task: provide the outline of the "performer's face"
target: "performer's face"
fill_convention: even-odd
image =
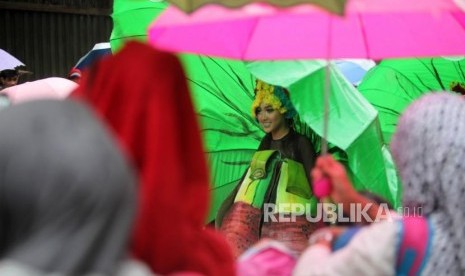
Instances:
[[[262,102],[256,110],[256,117],[258,121],[266,133],[275,133],[285,129],[286,125],[285,124],[285,119],[284,115],[280,113],[278,109],[273,108],[270,104]]]

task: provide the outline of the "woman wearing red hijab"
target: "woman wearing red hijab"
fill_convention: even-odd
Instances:
[[[111,127],[139,173],[139,196],[138,213],[132,239],[132,252],[134,256],[148,264],[155,273],[166,274],[182,271],[189,271],[207,275],[233,275],[235,271],[233,258],[229,248],[221,236],[209,229],[205,229],[204,224],[208,209],[209,195],[208,174],[198,126],[181,64],[174,55],[158,51],[146,45],[131,41],[121,52],[98,63],[84,75],[79,88],[74,92],[73,96],[88,101]]]

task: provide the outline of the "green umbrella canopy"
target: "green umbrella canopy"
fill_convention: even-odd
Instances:
[[[283,7],[287,7],[300,4],[310,4],[315,5],[334,13],[341,15],[343,14],[346,0],[264,0],[260,1],[252,0],[237,0],[233,1],[229,0],[168,0],[168,2],[172,3],[185,12],[190,13],[203,6],[207,4],[217,4],[229,7],[230,8],[237,8],[242,6],[248,4],[255,2],[263,2],[271,4],[275,6]]]
[[[110,40],[112,51],[115,52],[123,46],[126,40],[133,39],[144,41],[147,41],[147,29],[149,25],[168,5],[163,1],[137,0],[114,0],[112,17],[113,21],[113,28]]]
[[[333,152],[337,152],[339,157],[343,157],[343,161],[348,169],[357,190],[367,190],[377,194],[388,200],[398,207],[400,203],[400,186],[397,179],[396,171],[389,152],[383,143],[379,127],[377,112],[343,76],[334,66],[330,66],[329,75],[330,86],[328,140],[332,144]],[[323,120],[324,108],[323,101],[326,73],[324,61],[286,61],[284,62],[254,62],[248,63],[248,67],[255,76],[268,82],[286,87],[290,91],[291,99],[300,115],[302,121],[310,126],[317,134],[322,135],[323,131]]]
[[[426,58],[422,59],[409,59],[385,60],[368,72],[358,87],[358,89],[367,100],[378,110],[384,141],[389,144],[396,127],[398,119],[407,106],[424,94],[433,91],[438,91],[451,90],[451,83],[460,83],[465,84],[465,59],[457,60],[451,60],[443,58]]]

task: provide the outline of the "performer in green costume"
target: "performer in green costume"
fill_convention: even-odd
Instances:
[[[261,238],[270,238],[283,242],[297,254],[307,245],[308,237],[318,226],[307,219],[306,214],[302,214],[303,210],[307,213],[315,213],[317,200],[312,194],[310,182],[310,173],[316,158],[314,146],[308,138],[296,132],[293,127],[293,119],[297,113],[289,98],[288,91],[281,87],[270,85],[258,80],[255,91],[255,99],[252,105],[252,113],[266,133],[252,159],[250,166],[236,188],[223,205],[219,213],[217,224],[225,235],[238,256]]]

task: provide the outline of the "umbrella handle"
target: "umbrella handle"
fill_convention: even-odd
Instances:
[[[331,72],[330,71],[330,62],[329,58],[326,62],[325,69],[325,81],[323,95],[323,130],[321,142],[321,155],[324,155],[328,153],[328,141],[329,115],[329,102],[331,86],[330,77]]]
[[[324,177],[318,180],[313,183],[313,193],[323,204],[323,211],[326,215],[327,214],[333,213],[334,215],[330,217],[330,219],[329,224],[333,225],[337,223],[337,217],[334,212],[334,209],[331,209],[330,205],[334,205],[330,197],[332,187],[330,179],[326,176],[322,176]]]
[[[330,196],[332,188],[331,182],[329,178],[325,176],[324,177],[318,180],[313,183],[313,194],[319,199],[326,198]]]

